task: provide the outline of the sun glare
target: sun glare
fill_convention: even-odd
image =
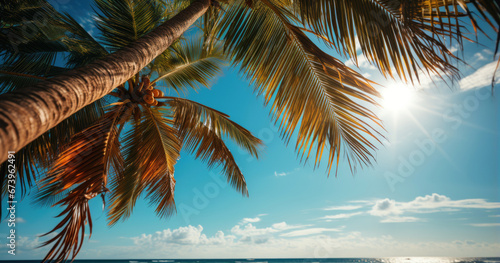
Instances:
[[[410,105],[413,95],[413,91],[410,87],[403,85],[394,85],[388,87],[382,91],[382,105],[384,109],[391,110],[401,110],[406,108]]]

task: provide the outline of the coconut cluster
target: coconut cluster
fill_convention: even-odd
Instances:
[[[142,94],[142,99],[148,104],[154,106],[158,105],[158,101],[154,98],[157,97],[163,97],[164,95],[162,91],[158,89],[155,89],[151,84],[149,78],[145,77],[144,76],[142,80],[143,84]]]

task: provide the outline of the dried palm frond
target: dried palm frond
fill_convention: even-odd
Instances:
[[[75,135],[57,159],[47,176],[42,181],[42,189],[38,195],[38,199],[46,199],[66,192],[68,194],[54,205],[66,207],[57,217],[63,217],[62,221],[52,230],[45,235],[58,232],[54,237],[44,243],[43,246],[54,244],[43,261],[54,260],[58,261],[66,260],[72,254],[73,260],[81,247],[85,232],[85,225],[89,223],[91,235],[92,229],[92,223],[88,206],[88,200],[100,194],[104,194],[108,191],[106,187],[111,163],[117,164],[123,162],[118,141],[117,122],[124,107],[114,107],[107,113],[94,125]]]

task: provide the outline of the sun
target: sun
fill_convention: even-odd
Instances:
[[[411,103],[413,98],[414,92],[412,88],[402,84],[398,85],[392,85],[382,90],[382,105],[384,109],[391,110],[400,110],[407,109]]]

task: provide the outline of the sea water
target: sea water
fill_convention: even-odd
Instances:
[[[389,257],[387,258],[316,258],[298,259],[294,258],[284,259],[127,259],[105,260],[96,259],[94,260],[75,260],[74,263],[163,263],[243,263],[500,263],[500,257],[455,258],[453,257]],[[20,260],[12,261],[0,260],[0,262],[31,263],[40,262],[40,260]]]

